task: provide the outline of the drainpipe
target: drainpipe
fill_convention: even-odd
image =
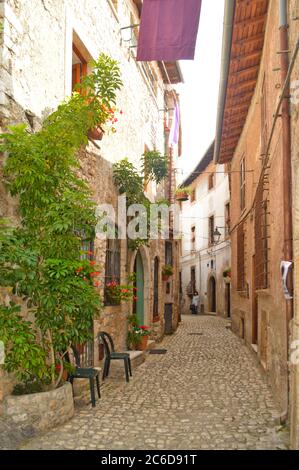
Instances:
[[[292,217],[292,180],[291,157],[291,133],[290,110],[289,95],[290,97],[290,85],[285,90],[284,98],[282,104],[282,148],[283,170],[283,190],[284,236],[284,257],[286,261],[293,262],[293,249],[292,244],[293,240]],[[281,76],[281,83],[284,84],[287,78],[289,65],[289,46],[288,31],[287,8],[287,0],[280,0],[280,26],[279,24],[280,36]],[[293,300],[286,300],[286,317],[287,339],[289,342],[289,324],[293,316]],[[292,275],[290,277],[288,286],[291,293],[293,290]]]
[[[284,259],[293,263],[293,249],[292,245],[293,241],[292,216],[292,179],[291,156],[291,132],[290,109],[289,97],[290,95],[290,86],[288,85],[285,90],[281,111],[282,123],[282,148],[283,170],[283,200],[284,234]],[[280,9],[279,14],[280,46],[281,68],[281,83],[284,84],[288,76],[289,60],[289,40],[288,35],[287,0],[279,0],[279,5]],[[286,300],[286,332],[287,354],[287,360],[289,355],[289,348],[290,322],[293,317],[293,300]],[[293,292],[293,280],[291,274],[288,280],[288,286],[289,292]],[[287,417],[289,413],[288,409],[290,401],[289,393],[290,389],[289,377],[288,376],[287,413]]]

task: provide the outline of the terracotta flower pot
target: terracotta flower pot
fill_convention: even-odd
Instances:
[[[136,345],[136,350],[140,350],[142,351],[146,349],[148,341],[148,335],[143,335],[145,336],[141,336],[140,342]]]
[[[97,126],[89,130],[88,135],[89,138],[93,140],[102,140],[104,133],[103,129],[99,126]]]
[[[189,197],[188,193],[184,192],[180,193],[177,193],[176,196],[176,200],[181,202],[186,201],[190,200],[189,199]]]
[[[170,276],[171,275],[162,275],[162,280],[166,282],[169,280]]]

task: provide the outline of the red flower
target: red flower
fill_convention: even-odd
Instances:
[[[120,292],[124,293],[128,293],[129,292],[128,289],[122,289],[122,291]]]
[[[132,298],[136,301],[138,300],[138,297],[136,297]]]
[[[93,251],[89,251],[85,252],[90,256],[93,256],[94,252],[93,254]]]
[[[83,271],[84,268],[82,267],[80,267],[76,269],[76,272],[79,273],[82,271]]]
[[[123,113],[123,111],[121,109],[119,113],[122,115]]]
[[[58,371],[62,370],[61,369],[61,364],[59,363],[55,365],[55,369]]]
[[[96,264],[96,261],[90,261],[90,265],[93,266],[97,265]]]
[[[99,287],[101,283],[99,282],[101,281],[95,281],[93,285],[95,286],[93,287]]]
[[[90,275],[91,277],[95,277],[100,275],[100,272],[94,272],[90,273]]]
[[[133,289],[134,292],[137,292],[138,290],[135,286]]]

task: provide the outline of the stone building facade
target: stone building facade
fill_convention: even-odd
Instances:
[[[294,338],[298,338],[296,331],[296,320],[291,318],[292,300],[286,296],[282,280],[281,262],[290,261],[287,248],[292,244],[292,235],[286,235],[287,217],[291,211],[291,203],[284,203],[291,193],[284,161],[288,164],[293,160],[293,199],[296,207],[296,157],[298,153],[298,110],[294,103],[290,111],[291,119],[292,147],[286,156],[286,132],[283,124],[288,121],[288,113],[278,106],[284,85],[283,71],[281,57],[288,55],[294,57],[295,45],[298,38],[298,1],[271,1],[245,3],[238,0],[234,2],[226,2],[226,23],[228,27],[224,34],[222,77],[220,91],[215,156],[215,162],[230,164],[231,180],[231,232],[232,254],[232,328],[256,354],[259,362],[268,376],[284,421],[289,417],[293,435],[292,446],[298,448],[298,372],[290,362],[291,330]],[[281,40],[284,29],[289,40],[289,47],[283,47]],[[298,57],[292,79],[298,79]],[[287,26],[282,25],[285,9],[287,13]],[[293,277],[289,273],[287,287],[292,295],[289,280]],[[289,95],[283,103],[291,101]],[[295,308],[297,294],[295,285]],[[296,221],[295,226],[295,248],[296,244]]]
[[[139,24],[142,2],[138,0],[82,0],[36,0],[33,5],[29,0],[0,0],[0,21],[2,25],[0,45],[0,130],[6,129],[7,125],[25,122],[32,133],[39,129],[43,119],[56,109],[59,103],[71,95],[76,65],[84,66],[88,74],[90,61],[103,52],[119,62],[122,76],[123,86],[117,97],[117,107],[123,111],[115,134],[105,135],[101,141],[89,141],[88,146],[80,151],[80,176],[90,185],[97,203],[112,204],[117,214],[118,192],[113,183],[112,164],[126,157],[140,169],[140,158],[146,149],[158,149],[163,155],[168,149],[168,135],[171,124],[174,105],[172,87],[183,79],[178,63],[136,63],[136,39],[139,29],[126,27]],[[178,243],[171,239],[167,243],[163,240],[155,240],[140,249],[139,254],[129,251],[126,240],[120,240],[120,277],[123,282],[134,270],[136,255],[140,256],[143,273],[143,323],[152,328],[154,338],[160,340],[164,333],[164,318],[165,304],[172,306],[172,330],[177,329],[179,316],[177,297],[178,293]],[[103,329],[112,334],[117,348],[126,349],[127,319],[133,308],[132,304],[123,303],[119,306],[105,306],[100,319],[95,322],[94,334]],[[11,217],[17,222],[16,204],[8,195],[0,179],[0,216]],[[161,268],[165,264],[166,243],[171,244],[174,275],[167,287],[162,281]],[[95,258],[101,266],[104,274],[106,269],[106,241],[95,239],[93,247]],[[157,188],[153,185],[148,187],[148,195],[152,201],[159,197],[171,198],[170,183],[166,181]],[[98,354],[95,340],[95,359],[97,363]],[[131,32],[131,38],[125,38],[127,31]],[[169,174],[173,185],[174,173]],[[175,159],[179,150],[175,150],[173,157]],[[154,316],[154,297],[156,304]]]
[[[195,169],[182,184],[190,189],[191,194],[188,201],[181,203],[181,225],[183,231],[180,268],[181,274],[181,308],[183,313],[190,313],[190,304],[193,292],[197,290],[200,296],[200,312],[213,313],[226,317],[230,317],[230,278],[223,276],[224,271],[230,269],[230,249],[229,226],[230,200],[228,176],[223,165],[215,165],[213,161],[214,147],[213,143]],[[217,229],[220,235],[216,238],[214,233]]]

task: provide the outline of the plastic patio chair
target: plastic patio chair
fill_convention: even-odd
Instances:
[[[70,374],[69,380],[73,387],[73,384],[74,379],[89,379],[90,391],[92,407],[96,407],[95,388],[95,381],[97,386],[98,397],[101,398],[100,389],[100,383],[99,376],[100,370],[88,365],[83,364],[84,360],[87,357],[84,354],[80,355],[76,347],[74,344],[71,348],[73,352],[76,364],[75,371]],[[85,348],[89,347],[85,344]]]
[[[124,362],[126,381],[129,382],[129,376],[132,376],[132,371],[130,357],[129,353],[123,352],[119,352],[115,351],[114,344],[111,336],[106,332],[103,331],[98,334],[99,343],[101,341],[104,346],[105,354],[105,358],[103,371],[102,380],[104,380],[109,374],[110,364],[112,360],[123,360]]]

